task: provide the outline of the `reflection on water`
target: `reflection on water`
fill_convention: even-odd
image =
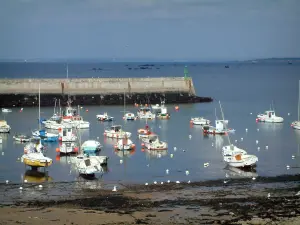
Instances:
[[[26,170],[26,171],[23,177],[23,181],[27,180],[28,183],[40,183],[48,181],[52,181],[52,177],[48,176],[48,172],[43,172],[36,170]]]
[[[118,149],[114,150],[115,154],[121,158],[127,157],[128,158],[135,154],[135,149],[129,150],[116,150]]]
[[[58,154],[56,157],[56,161],[59,161],[60,164],[65,165],[71,164],[75,162],[74,161],[76,157],[76,155],[62,155]]]
[[[224,145],[224,138],[227,138],[225,137],[220,135],[216,135],[215,138],[215,145],[216,149],[222,149],[222,148]]]
[[[284,123],[257,123],[257,128],[258,128],[263,131],[271,131],[275,132],[274,131],[278,132],[278,131],[282,130],[282,129],[284,125]]]
[[[257,177],[258,175],[255,168],[238,168],[230,166],[226,166],[224,169],[224,170],[229,176],[229,178],[244,178],[253,177]]]
[[[168,150],[151,150],[145,149],[146,158],[149,159],[156,158],[160,158],[166,156],[168,154]]]
[[[75,188],[82,189],[100,189],[104,187],[104,183],[101,176],[101,178],[99,178],[95,176],[79,176],[76,178],[75,187]]]
[[[115,146],[117,143],[118,139],[114,138],[110,138],[104,137],[104,142],[103,140],[104,144],[112,146]]]

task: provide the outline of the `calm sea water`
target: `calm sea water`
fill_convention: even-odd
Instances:
[[[216,109],[218,118],[221,117],[218,101],[221,101],[225,116],[229,121],[229,127],[236,129],[236,133],[229,135],[233,144],[237,139],[237,146],[246,149],[248,153],[257,155],[259,159],[255,173],[240,173],[236,170],[229,174],[234,177],[242,177],[247,175],[274,176],[285,174],[296,174],[300,172],[300,132],[292,129],[289,124],[297,118],[298,84],[300,68],[300,64],[272,63],[262,63],[252,64],[240,63],[230,64],[230,68],[226,69],[223,64],[188,64],[189,75],[193,77],[194,85],[199,96],[209,96],[215,99],[214,103],[192,104],[182,104],[178,113],[174,109],[174,105],[167,105],[172,116],[170,120],[160,120],[148,121],[153,130],[159,135],[160,139],[168,142],[169,150],[159,156],[156,152],[141,151],[140,142],[137,138],[137,130],[145,126],[145,121],[123,122],[122,117],[123,106],[99,106],[83,107],[81,115],[92,124],[89,130],[81,131],[83,141],[89,139],[98,139],[104,146],[101,155],[109,156],[108,171],[101,177],[106,182],[121,182],[139,183],[171,180],[190,181],[197,181],[224,178],[227,171],[222,160],[221,151],[222,146],[228,143],[227,137],[216,136],[204,137],[199,126],[190,127],[189,121],[192,116],[204,116],[214,122]],[[0,113],[0,119],[5,119],[12,127],[11,134],[1,134],[3,142],[0,146],[0,182],[7,180],[20,183],[24,178],[29,179],[26,175],[26,169],[22,163],[16,160],[22,156],[24,145],[14,142],[12,137],[15,132],[20,132],[30,134],[32,130],[37,128],[38,108],[25,108],[21,114],[17,108],[8,114]],[[156,63],[152,69],[141,70],[136,68],[143,63],[99,63],[85,64],[69,64],[69,77],[140,77],[183,76],[183,68],[185,64],[161,63]],[[0,78],[51,77],[66,77],[65,65],[56,63],[0,63]],[[116,118],[115,124],[122,124],[125,130],[132,132],[132,139],[137,145],[137,150],[128,154],[116,154],[113,148],[115,141],[103,138],[103,132],[105,127],[111,123],[101,123],[96,120],[96,114],[107,112]],[[49,169],[49,175],[53,181],[73,181],[78,179],[78,174],[72,169],[67,156],[57,159],[55,150],[59,143],[48,143],[47,148],[47,155],[55,161]],[[257,114],[269,109],[273,101],[277,114],[285,119],[284,124],[256,124],[255,119]],[[53,108],[46,107],[41,109],[41,117],[46,118],[52,116]],[[128,105],[126,109],[135,113],[138,109]],[[205,168],[203,164],[208,161],[211,165]],[[187,169],[190,173],[187,177],[185,173]],[[291,168],[287,170],[286,166],[290,164]],[[169,175],[164,171],[169,168]],[[169,154],[175,155],[172,159]],[[297,156],[293,160],[292,155]],[[123,159],[122,165],[119,159]]]

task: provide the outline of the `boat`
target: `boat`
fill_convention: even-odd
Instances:
[[[270,110],[266,111],[263,113],[257,115],[256,122],[260,122],[275,123],[281,123],[285,120],[282,117],[276,116],[275,110],[273,106],[273,110],[272,107]]]
[[[167,150],[168,146],[166,142],[160,141],[157,135],[149,135],[148,137],[144,138],[142,138],[143,143],[145,147],[149,150]]]
[[[71,125],[67,126],[65,126],[61,129],[59,129],[59,141],[66,142],[73,142],[77,140],[77,136],[73,133],[73,129]]]
[[[204,134],[218,134],[223,135],[228,133],[229,132],[233,132],[236,130],[229,128],[230,129],[225,129],[225,127],[228,123],[228,120],[216,120],[215,123],[216,124],[215,127],[210,125],[203,125],[202,128]]]
[[[202,125],[200,126],[206,125],[210,125],[210,120],[208,120],[203,117],[193,117],[195,118],[191,118],[190,123],[194,125]]]
[[[157,115],[157,118],[162,119],[169,119],[170,118],[170,114],[167,112],[167,108],[165,106],[161,106],[160,111]]]
[[[4,113],[9,113],[13,111],[11,109],[3,108],[2,109],[3,114]]]
[[[48,157],[44,156],[45,155],[41,152],[31,152],[33,153],[24,154],[21,158],[21,163],[22,161],[25,165],[33,167],[47,167],[51,165],[52,165],[52,159]]]
[[[102,165],[107,165],[108,157],[106,156],[91,156],[83,154],[79,154],[75,159],[75,165],[80,175],[86,175],[93,176],[97,173],[104,173],[104,171],[102,167]]]
[[[47,124],[60,124],[61,122],[61,117],[56,114],[52,114],[54,115],[52,116],[47,120],[42,121],[42,124],[46,125]]]
[[[13,138],[15,141],[22,142],[29,142],[31,138],[30,136],[22,134],[17,134],[13,136]]]
[[[32,132],[32,135],[35,137],[39,137],[44,140],[42,141],[49,142],[54,142],[58,141],[59,137],[59,135],[58,134],[50,133],[49,133],[45,130],[36,130]]]
[[[152,113],[150,108],[148,107],[142,107],[138,110],[137,114],[138,118],[143,119],[155,119],[156,115],[153,113]]]
[[[225,161],[229,166],[234,167],[240,168],[251,167],[255,166],[258,160],[258,157],[254,155],[250,155],[243,149],[239,148],[231,143],[229,135],[227,135],[229,145],[225,146],[223,146],[222,151],[224,163]],[[224,120],[224,116],[223,111],[221,105],[221,103],[219,102],[223,120]],[[226,128],[226,122],[225,124],[225,130]]]
[[[56,149],[56,153],[57,152],[61,154],[67,154],[78,153],[79,149],[78,145],[74,142],[64,142],[59,146],[60,147]]]
[[[0,120],[0,133],[9,133],[11,129],[10,125],[7,124],[7,121],[3,120]]]
[[[298,119],[297,121],[293,121],[291,125],[291,127],[293,127],[295,129],[300,130],[300,79],[299,81],[299,89],[298,104]]]
[[[131,137],[131,133],[129,132],[124,131],[122,130],[122,126],[120,125],[114,125],[109,128],[111,129],[106,129],[104,132],[104,136],[107,137],[112,138],[123,139],[125,136],[129,138]]]
[[[121,150],[131,150],[135,148],[135,144],[133,144],[133,143],[129,138],[125,136],[124,138],[119,140],[115,146],[116,149]]]
[[[0,135],[0,144],[2,144],[3,143],[3,139]]]
[[[83,152],[85,154],[94,153],[100,151],[101,151],[101,147],[102,147],[100,143],[100,142],[93,140],[88,140],[84,142],[81,146],[81,152]]]
[[[151,105],[151,108],[154,110],[161,110],[162,107],[166,107],[164,106],[165,102],[166,101],[161,101],[161,102],[160,106],[159,104],[153,105]]]
[[[136,117],[134,113],[129,112],[125,114],[123,118],[125,120],[136,120]]]
[[[90,127],[90,123],[88,121],[84,121],[82,117],[78,115],[79,116],[74,116],[66,118],[67,117],[63,117],[63,123],[61,124],[66,125],[71,124],[74,128],[81,129],[86,129]]]
[[[142,128],[137,131],[138,133],[139,138],[149,137],[147,136],[151,135],[154,135],[153,131],[152,133],[148,125],[147,123],[145,126],[145,128]]]
[[[96,115],[96,116],[98,120],[104,122],[109,121],[113,121],[114,117],[109,116],[106,111],[104,114],[102,114]]]

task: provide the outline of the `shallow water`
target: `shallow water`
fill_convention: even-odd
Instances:
[[[284,64],[232,64],[229,69],[225,69],[223,65],[217,64],[201,65],[196,64],[188,66],[199,96],[211,96],[216,100],[212,103],[194,104],[182,104],[178,113],[174,109],[174,105],[167,105],[171,116],[171,120],[160,120],[148,121],[149,125],[159,136],[161,140],[169,142],[169,149],[160,155],[153,151],[141,151],[140,142],[137,138],[137,130],[145,126],[145,120],[130,121],[126,122],[122,120],[122,106],[97,106],[83,107],[81,114],[91,125],[90,129],[81,131],[82,141],[90,139],[98,139],[104,146],[100,154],[109,156],[108,170],[102,177],[103,182],[113,183],[119,181],[126,183],[162,182],[167,180],[196,181],[224,178],[227,172],[232,178],[247,176],[275,176],[285,174],[298,174],[300,170],[300,131],[293,130],[290,126],[290,122],[297,119],[297,100],[298,94],[299,64],[288,65]],[[3,142],[0,146],[0,182],[7,180],[18,183],[26,179],[30,182],[44,182],[43,178],[33,179],[25,174],[26,169],[22,163],[16,160],[22,156],[24,145],[14,142],[12,137],[15,132],[29,133],[37,127],[38,108],[25,108],[21,114],[17,108],[11,113],[1,115],[2,119],[6,119],[12,128],[11,134],[1,134]],[[228,172],[222,159],[221,152],[221,147],[229,142],[227,137],[215,136],[204,137],[199,126],[191,127],[189,123],[190,118],[196,116],[203,116],[214,122],[216,107],[217,117],[221,117],[218,99],[222,104],[225,118],[229,120],[229,126],[237,131],[229,137],[233,144],[237,139],[237,146],[246,149],[248,153],[257,155],[259,159],[256,172],[246,173],[237,170]],[[101,123],[96,120],[96,114],[107,112],[116,119],[114,125],[121,124],[126,131],[132,132],[132,139],[137,146],[136,151],[116,154],[113,148],[115,141],[110,139],[105,139],[103,135],[104,128],[112,123]],[[59,143],[48,143],[46,154],[54,160],[53,165],[47,169],[52,181],[73,181],[78,179],[78,174],[71,167],[68,157],[61,157],[57,160],[55,150]],[[129,70],[123,65],[110,65],[107,74],[122,74],[122,77],[139,76],[153,76],[181,75],[183,69],[182,65],[175,66],[171,64],[160,66],[161,70]],[[258,113],[268,110],[273,100],[277,114],[285,119],[284,124],[270,124],[256,123],[255,118]],[[46,118],[52,116],[53,108],[47,107],[41,109],[41,117]],[[74,65],[75,71],[87,69],[88,65]],[[126,110],[136,113],[137,109],[132,106],[127,106]],[[0,69],[1,78],[6,71],[1,64]],[[202,165],[206,162],[210,162],[209,168]],[[190,173],[188,177],[185,173],[187,169]],[[69,68],[72,77],[72,64]],[[291,169],[287,170],[286,165],[290,165]],[[169,175],[164,171],[169,168]],[[169,154],[175,155],[172,159]],[[297,156],[292,160],[292,155]],[[124,163],[119,163],[122,158]],[[49,73],[44,73],[49,77]],[[248,127],[248,132],[244,131]],[[189,135],[193,136],[189,140]],[[268,144],[268,149],[264,148]],[[30,70],[34,71],[34,67]]]

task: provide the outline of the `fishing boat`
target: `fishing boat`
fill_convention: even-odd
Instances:
[[[114,117],[109,116],[106,111],[104,114],[102,114],[96,115],[96,116],[98,120],[104,122],[109,121],[113,121]]]
[[[159,113],[158,111],[157,118],[162,119],[169,119],[170,118],[170,114],[167,112],[167,108],[165,106],[161,106],[160,111]]]
[[[139,138],[144,138],[150,136],[148,135],[153,135],[155,134],[151,131],[149,126],[148,125],[147,123],[145,126],[145,128],[142,128],[137,131],[138,133]]]
[[[250,167],[255,166],[258,160],[258,157],[254,155],[250,155],[243,149],[239,148],[231,143],[229,135],[227,135],[229,145],[225,146],[222,148],[223,160],[230,166],[239,168],[246,167]],[[224,114],[221,105],[221,103],[219,102],[223,120],[224,120]],[[226,122],[225,124],[225,129],[226,127]]]
[[[13,139],[18,142],[29,142],[31,138],[30,136],[22,134],[17,134],[13,136]]]
[[[146,148],[150,150],[167,150],[168,146],[166,142],[160,141],[157,135],[150,135],[146,138],[142,138],[143,143]]]
[[[106,137],[113,138],[122,139],[126,137],[130,138],[132,133],[128,132],[122,130],[122,126],[120,125],[114,125],[109,128],[111,129],[106,129],[104,132],[104,136]]]
[[[3,120],[0,120],[0,133],[9,133],[11,129],[10,125],[7,124],[7,121]]]
[[[126,120],[136,120],[136,117],[134,113],[129,112],[125,114],[124,115],[123,119]]]
[[[64,142],[59,146],[60,147],[56,149],[56,153],[57,152],[61,154],[67,154],[78,153],[79,149],[78,145],[74,142]]]
[[[204,125],[208,125],[210,124],[210,120],[206,119],[203,117],[193,117],[195,118],[191,118],[190,123],[194,125],[199,125],[203,126]]]
[[[47,120],[42,121],[42,122],[44,125],[49,124],[57,124],[61,123],[61,117],[55,114]]]
[[[300,130],[300,79],[299,81],[299,89],[298,104],[298,119],[297,121],[293,121],[291,125],[291,127],[293,127],[295,129]]]
[[[84,121],[82,117],[78,115],[79,116],[74,116],[66,118],[65,116],[63,119],[63,125],[66,125],[71,124],[74,128],[81,129],[88,129],[90,127],[90,123],[88,121]]]
[[[73,129],[71,125],[67,126],[65,126],[61,129],[59,129],[59,141],[66,142],[73,142],[77,140],[77,136],[73,133]]]
[[[9,113],[13,111],[11,109],[3,108],[2,109],[3,114],[4,113]]]
[[[137,114],[138,118],[143,119],[155,119],[156,115],[153,113],[152,113],[150,108],[148,107],[142,107],[138,110]]]
[[[216,120],[215,123],[216,124],[215,127],[210,125],[202,125],[202,129],[204,134],[211,134],[215,135],[216,134],[223,135],[228,133],[229,132],[233,132],[236,130],[229,128],[230,129],[225,129],[225,127],[228,123],[228,120]]]
[[[100,142],[93,140],[88,140],[84,142],[81,147],[81,152],[83,152],[85,154],[94,153],[100,151],[101,151],[101,147],[102,147],[100,143]]]
[[[166,107],[164,106],[165,102],[166,101],[161,101],[161,102],[160,106],[159,104],[153,105],[151,105],[151,108],[154,110],[161,110],[162,107]]]
[[[273,104],[272,105],[273,107],[270,107],[270,110],[263,112],[265,113],[259,114],[257,115],[256,122],[260,122],[275,123],[281,123],[285,120],[281,117],[277,116],[276,115],[275,111]]]
[[[103,173],[104,171],[102,167],[102,165],[107,165],[108,157],[106,156],[92,156],[83,154],[79,154],[75,159],[75,165],[80,175],[84,175],[93,176],[97,173]]]
[[[133,143],[129,138],[125,136],[124,138],[119,140],[115,146],[116,149],[121,150],[131,150],[135,148],[135,144],[133,144]]]

